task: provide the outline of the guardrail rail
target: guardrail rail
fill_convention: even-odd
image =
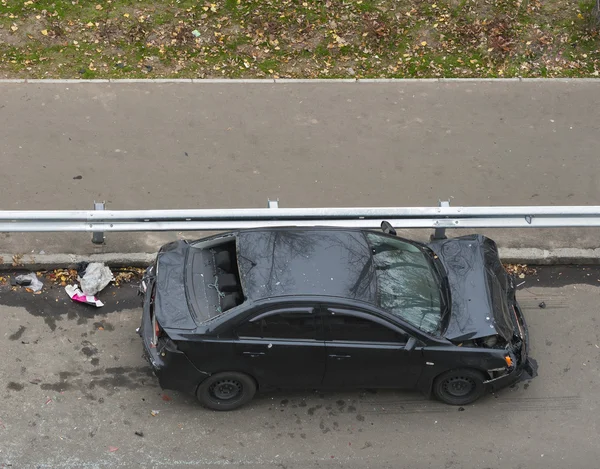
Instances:
[[[46,210],[0,211],[0,232],[93,232],[93,243],[104,243],[104,232],[165,231],[219,231],[263,227],[294,226],[322,226],[368,228],[378,228],[384,220],[395,228],[434,228],[434,238],[444,238],[446,228],[462,229],[467,228],[538,228],[561,227],[600,227],[600,206],[509,206],[487,207],[451,207],[448,201],[441,201],[439,207],[356,207],[334,208],[280,208],[278,202],[269,200],[268,208],[163,210],[106,210],[104,203],[94,203],[94,210],[85,211],[71,210]]]

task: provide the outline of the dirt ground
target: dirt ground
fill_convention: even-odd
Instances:
[[[289,77],[293,78],[438,77],[593,77],[599,74],[599,24],[593,12],[594,0],[442,0],[433,2],[418,0],[260,0],[216,0],[206,3],[189,0],[109,0],[60,2],[55,0],[2,0],[0,7],[0,78],[100,78],[163,77],[232,78]]]

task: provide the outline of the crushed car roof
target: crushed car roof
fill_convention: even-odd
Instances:
[[[267,229],[237,232],[237,248],[238,262],[243,290],[247,298],[255,300],[278,296],[303,295],[322,295],[349,298],[374,303],[376,292],[375,275],[371,252],[364,235],[361,231],[310,229]]]

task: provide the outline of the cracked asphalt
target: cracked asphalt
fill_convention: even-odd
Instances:
[[[161,390],[142,356],[141,342],[136,333],[141,313],[134,283],[105,289],[100,295],[106,306],[98,309],[71,302],[59,286],[44,291],[41,296],[0,286],[1,344],[6,356],[0,363],[1,388],[0,425],[0,467],[33,468],[186,467],[305,468],[477,468],[596,467],[599,450],[599,386],[600,322],[598,315],[600,268],[555,267],[538,269],[538,274],[526,277],[518,295],[532,334],[531,356],[539,363],[539,376],[526,380],[463,409],[424,399],[420,394],[392,391],[315,392],[273,393],[260,395],[248,406],[236,412],[220,413],[201,408],[192,396]]]

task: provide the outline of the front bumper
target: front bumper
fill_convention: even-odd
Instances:
[[[488,391],[496,391],[500,389],[508,386],[519,380],[522,376],[524,371],[524,367],[517,366],[513,370],[506,374],[502,376],[492,379],[484,381],[485,386]]]
[[[150,279],[150,283],[146,285],[147,289],[144,293],[143,308],[141,324],[138,333],[142,339],[143,345],[143,356],[150,364],[154,374],[158,379],[161,388],[175,390],[195,394],[197,387],[210,374],[198,370],[191,362],[184,353],[179,350],[168,340],[159,340],[157,344],[153,344],[153,327],[151,315],[151,298],[153,283]]]
[[[484,382],[488,390],[495,391],[510,385],[521,379],[524,373],[528,374],[531,378],[537,374],[537,367],[534,361],[529,358],[529,349],[530,345],[528,328],[520,307],[515,299],[514,304],[516,318],[520,325],[522,332],[522,343],[519,355],[516,359],[516,366],[508,373],[504,375]]]

